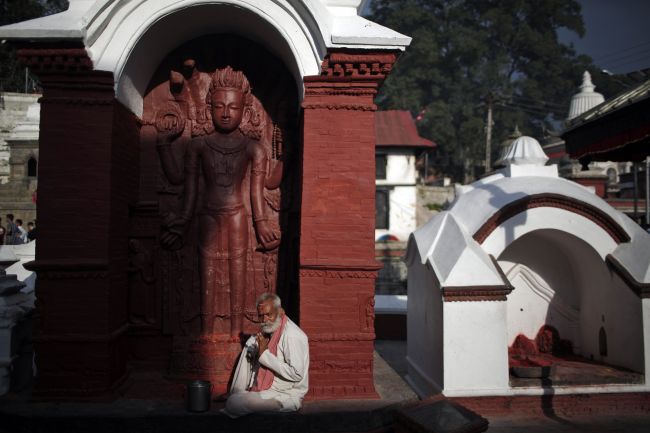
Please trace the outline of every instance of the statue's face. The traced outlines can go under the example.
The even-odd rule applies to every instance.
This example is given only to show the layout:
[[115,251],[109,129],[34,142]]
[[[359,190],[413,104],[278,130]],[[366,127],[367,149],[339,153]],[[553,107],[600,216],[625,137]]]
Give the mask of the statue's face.
[[212,115],[214,124],[217,130],[224,132],[232,132],[239,126],[242,120],[244,108],[244,97],[241,91],[234,89],[223,89],[215,89],[212,95]]

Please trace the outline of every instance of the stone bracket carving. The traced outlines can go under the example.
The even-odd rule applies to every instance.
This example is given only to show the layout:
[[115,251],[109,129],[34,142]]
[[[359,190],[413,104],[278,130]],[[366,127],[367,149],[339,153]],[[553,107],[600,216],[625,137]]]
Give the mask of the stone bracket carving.
[[36,73],[59,72],[88,71],[93,68],[92,62],[85,48],[19,48],[17,51],[17,57],[22,64]]
[[393,65],[397,59],[397,53],[375,54],[354,54],[335,52],[331,52],[323,61],[321,68],[321,75],[329,77],[352,77],[358,79],[383,79],[391,72]]

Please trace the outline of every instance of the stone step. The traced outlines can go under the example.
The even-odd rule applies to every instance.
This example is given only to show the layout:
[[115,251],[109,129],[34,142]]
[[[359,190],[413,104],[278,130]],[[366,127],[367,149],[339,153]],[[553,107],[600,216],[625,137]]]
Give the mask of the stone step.
[[236,419],[232,419],[219,412],[224,403],[213,404],[209,411],[202,413],[187,412],[182,401],[120,400],[112,403],[99,404],[67,403],[6,403],[0,405],[1,431],[42,432],[63,432],[130,433],[153,432],[162,433],[181,432],[204,433],[327,433],[388,431],[394,421],[394,412],[403,406],[399,404],[386,405],[380,401],[359,400],[314,402],[307,403],[298,413],[277,413],[255,414]]

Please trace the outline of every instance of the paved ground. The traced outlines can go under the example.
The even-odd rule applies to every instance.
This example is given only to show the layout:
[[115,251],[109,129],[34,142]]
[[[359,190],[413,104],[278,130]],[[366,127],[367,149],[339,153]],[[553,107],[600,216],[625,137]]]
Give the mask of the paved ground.
[[[113,432],[132,433],[151,432],[162,433],[182,431],[203,432],[270,433],[347,432],[384,431],[392,422],[394,410],[417,402],[416,396],[403,380],[407,372],[406,363],[406,341],[377,341],[375,359],[375,383],[381,400],[308,402],[299,414],[260,414],[233,421],[218,413],[221,404],[215,404],[210,412],[202,414],[187,414],[182,401],[121,400],[108,404],[60,404],[46,403],[25,405],[19,402],[0,399],[0,433],[11,432]],[[586,433],[650,433],[650,414],[632,416],[600,415],[563,417],[552,415],[524,416],[513,414],[486,417],[490,422],[489,433]]]
[[[593,433],[650,433],[650,412],[646,415],[633,416],[599,415],[563,417],[554,415],[542,416],[523,416],[516,414],[493,416],[485,416],[490,422],[488,433]],[[407,373],[407,365],[406,360],[407,346],[405,341],[398,341],[378,340],[375,344],[376,351],[397,374],[403,379]]]
[[488,417],[490,422],[489,433],[583,433],[650,433],[650,414],[643,416],[596,416],[563,418],[535,417]]

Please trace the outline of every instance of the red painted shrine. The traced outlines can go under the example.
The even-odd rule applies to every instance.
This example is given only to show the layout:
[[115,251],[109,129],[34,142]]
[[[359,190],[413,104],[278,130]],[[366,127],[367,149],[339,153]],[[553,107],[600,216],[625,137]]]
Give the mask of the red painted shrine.
[[[320,69],[301,77],[271,42],[248,38],[242,29],[224,32],[216,26],[178,40],[154,65],[147,79],[125,76],[129,69],[104,70],[89,40],[46,38],[14,41],[20,58],[43,82],[39,172],[39,242],[36,259],[29,267],[38,273],[35,345],[38,373],[34,395],[38,399],[110,399],[120,395],[143,397],[177,396],[187,379],[210,379],[217,393],[225,391],[244,334],[256,331],[255,298],[264,291],[278,292],[290,317],[307,333],[311,345],[310,398],[373,398],[374,282],[378,268],[374,250],[374,96],[404,47],[319,46]],[[122,90],[130,78],[140,93],[134,98]],[[123,55],[147,55],[141,47]]]

